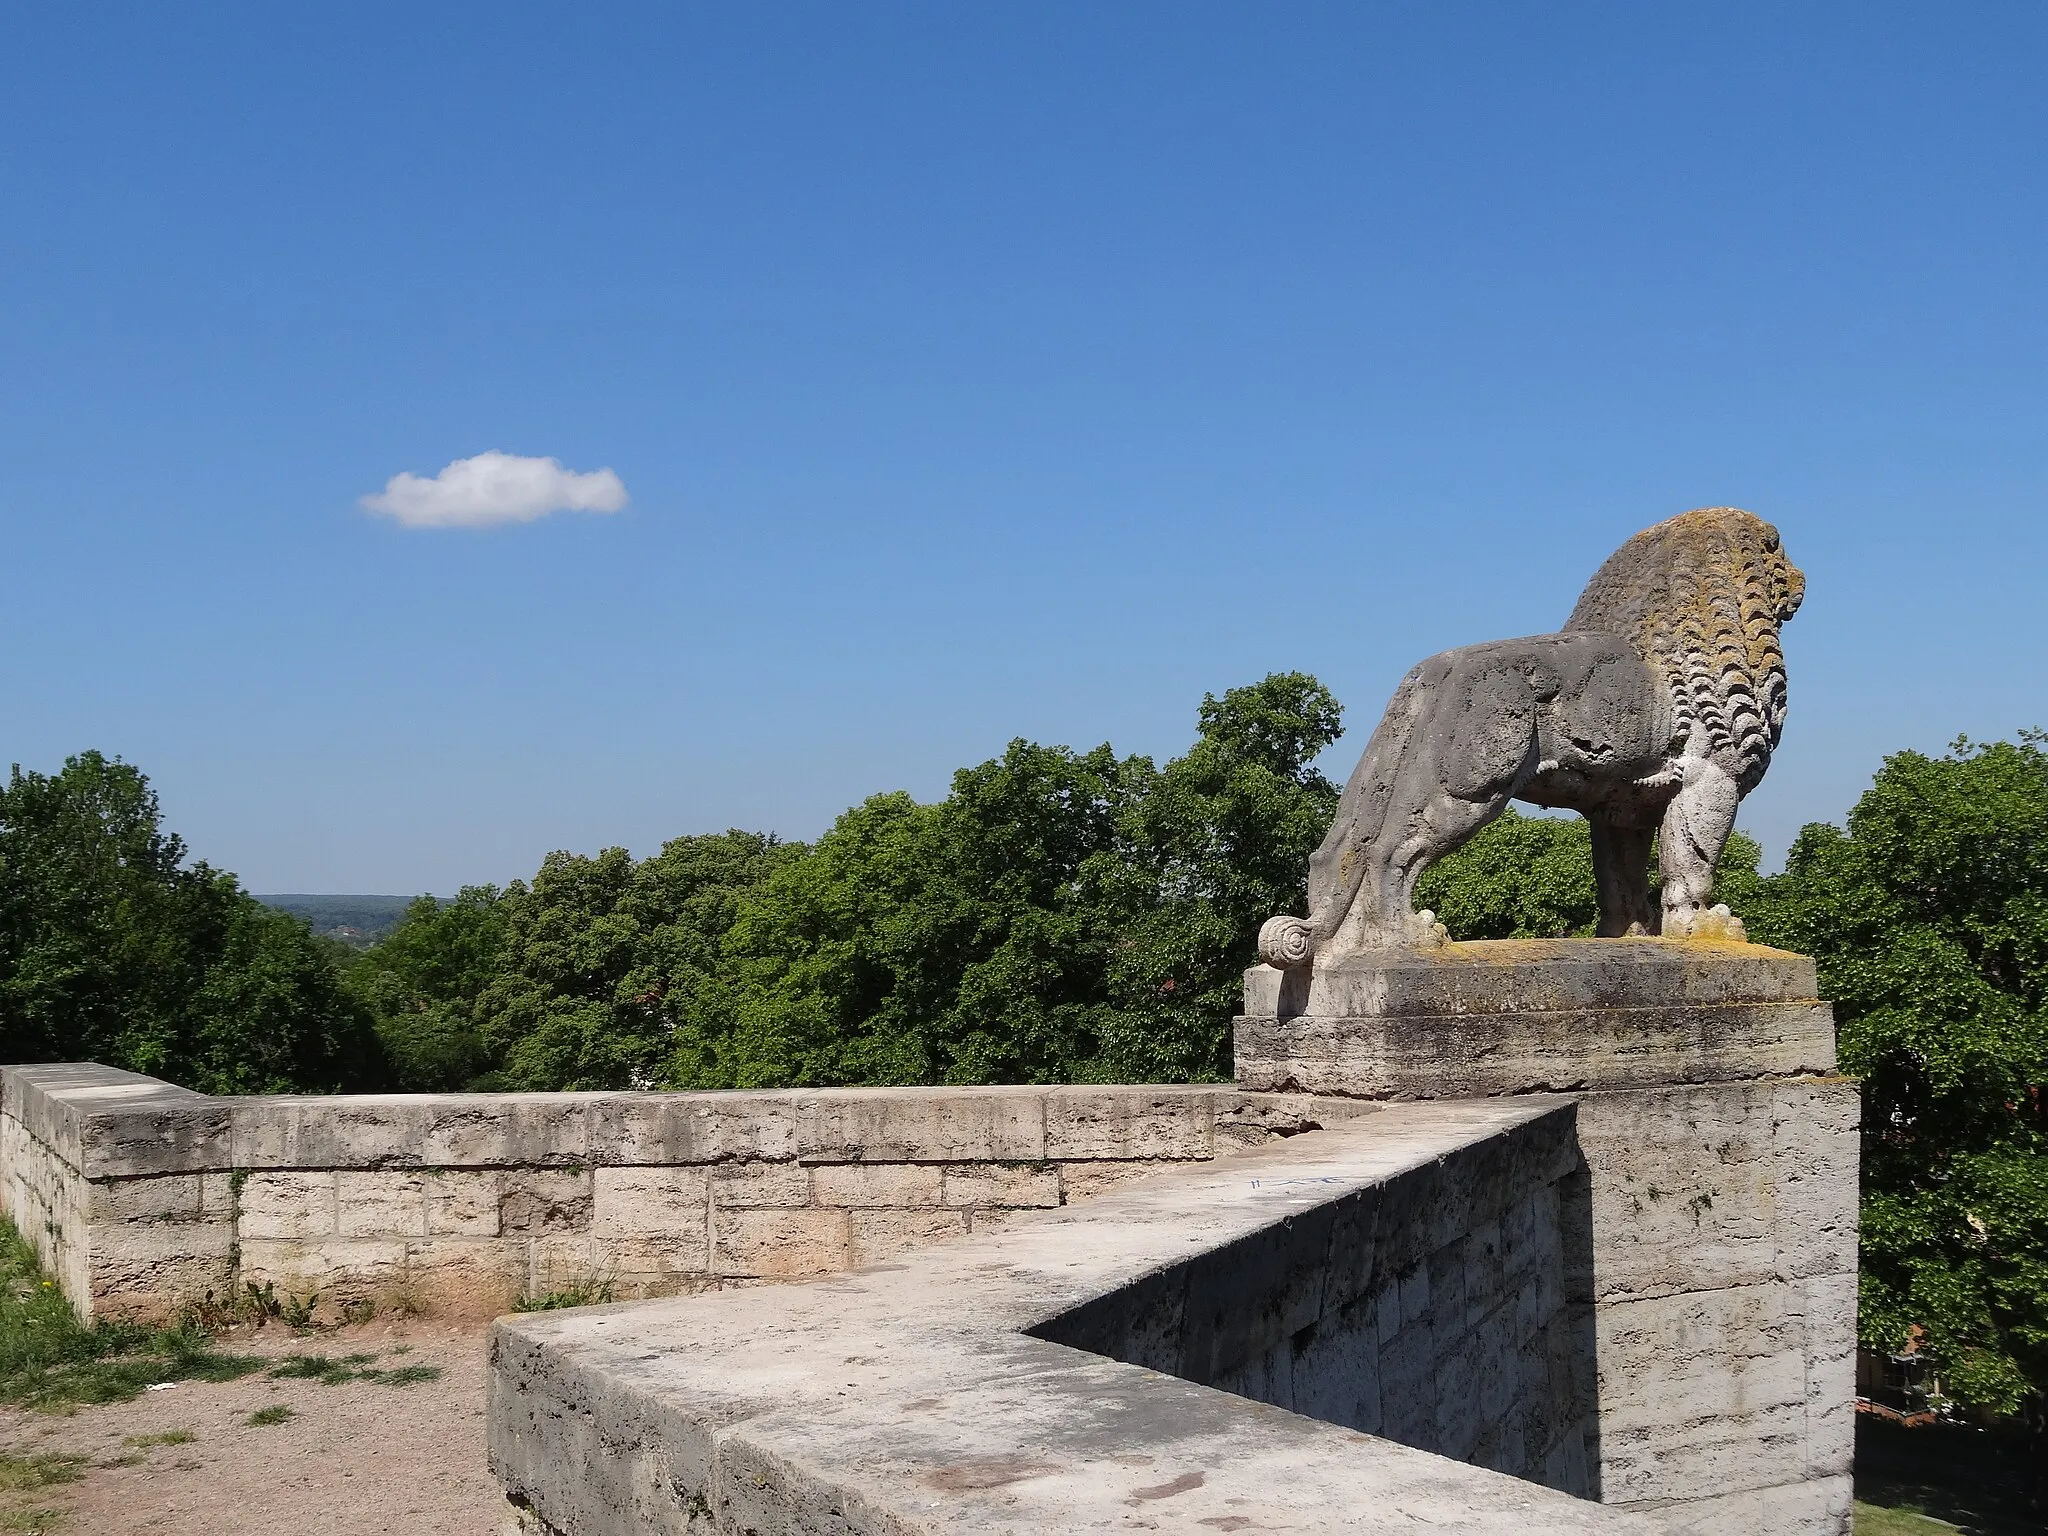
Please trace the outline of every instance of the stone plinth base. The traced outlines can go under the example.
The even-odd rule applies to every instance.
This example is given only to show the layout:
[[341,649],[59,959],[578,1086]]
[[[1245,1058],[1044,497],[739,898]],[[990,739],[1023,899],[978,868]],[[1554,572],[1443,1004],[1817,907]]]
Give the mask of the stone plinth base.
[[1747,944],[1639,939],[1479,942],[1351,957],[1333,966],[1286,973],[1261,965],[1246,973],[1246,1005],[1235,1036],[1237,1076],[1241,1087],[1378,1098],[1453,1098],[1583,1088],[1601,1089],[1833,1072],[1835,1064],[1832,1011],[1818,999],[1810,958]]
[[1853,1422],[1859,1093],[1835,1074],[1834,1027],[1808,958],[1747,944],[1647,939],[1477,942],[1358,956],[1303,972],[1252,969],[1235,1041],[1240,1085],[1370,1099],[1458,1099],[1575,1090],[1582,1181],[1565,1204],[1568,1302],[1591,1321],[1598,1403],[1584,1432],[1601,1501],[1661,1513],[1674,1529],[1708,1536],[1846,1533]]

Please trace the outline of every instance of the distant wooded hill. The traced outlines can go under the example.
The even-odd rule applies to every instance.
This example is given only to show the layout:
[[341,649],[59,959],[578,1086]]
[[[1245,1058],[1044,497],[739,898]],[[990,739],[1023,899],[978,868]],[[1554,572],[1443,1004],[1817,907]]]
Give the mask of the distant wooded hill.
[[255,900],[303,919],[316,934],[363,948],[385,937],[395,928],[412,898],[390,895],[257,894]]

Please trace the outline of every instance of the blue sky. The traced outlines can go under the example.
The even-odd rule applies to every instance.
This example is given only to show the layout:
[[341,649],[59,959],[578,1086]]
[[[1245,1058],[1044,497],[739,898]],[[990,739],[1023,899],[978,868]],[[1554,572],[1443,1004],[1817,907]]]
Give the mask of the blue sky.
[[[1352,733],[1329,760],[1341,778],[1406,666],[1441,647],[1555,628],[1596,563],[1636,528],[1695,505],[1737,503],[1777,521],[1811,585],[1788,636],[1793,710],[1781,754],[1742,820],[1776,854],[1805,820],[1839,819],[1886,752],[2047,723],[2042,511],[2048,492],[2048,10],[2035,5],[1173,5],[46,7],[16,11],[0,61],[0,757],[47,770],[93,746],[144,766],[193,849],[261,890],[411,892],[529,874],[543,854],[746,825],[807,838],[865,794],[900,787],[927,798],[1014,736],[1171,756],[1189,741],[1199,697],[1282,668],[1313,670],[1346,702]],[[389,480],[493,450],[616,472],[630,504],[497,528],[410,528],[359,505]]]

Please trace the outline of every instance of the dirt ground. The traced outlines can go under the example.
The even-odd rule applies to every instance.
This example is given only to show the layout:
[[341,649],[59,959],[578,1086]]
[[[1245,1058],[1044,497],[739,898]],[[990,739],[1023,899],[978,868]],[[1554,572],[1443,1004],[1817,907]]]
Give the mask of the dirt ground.
[[[331,1385],[308,1379],[277,1380],[261,1372],[227,1383],[180,1382],[125,1403],[80,1408],[65,1417],[0,1407],[0,1447],[13,1456],[69,1455],[87,1458],[80,1480],[6,1494],[0,1531],[48,1531],[57,1536],[372,1536],[376,1533],[497,1536],[507,1508],[484,1464],[485,1335],[482,1328],[413,1322],[367,1324],[299,1338],[275,1324],[224,1349],[272,1356],[374,1354],[374,1369],[439,1366],[440,1379],[397,1385],[357,1380]],[[279,1423],[250,1425],[250,1414],[281,1404],[293,1412]],[[182,1443],[146,1440],[180,1432],[194,1437]],[[47,1522],[26,1513],[36,1508],[56,1512]]]

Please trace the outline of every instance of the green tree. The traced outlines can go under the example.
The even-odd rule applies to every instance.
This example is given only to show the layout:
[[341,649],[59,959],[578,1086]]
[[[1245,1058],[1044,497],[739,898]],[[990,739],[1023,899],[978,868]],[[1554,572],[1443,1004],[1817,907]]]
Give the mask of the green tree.
[[1127,1081],[1227,1078],[1230,1073],[1230,1021],[1242,1005],[1242,971],[1255,962],[1257,929],[1274,913],[1302,909],[1308,861],[1334,814],[1340,790],[1314,766],[1314,759],[1341,734],[1342,709],[1328,689],[1307,673],[1284,673],[1202,700],[1196,744],[1152,779],[1132,802],[1116,918],[1118,931],[1109,981],[1114,1003],[1091,1075]]
[[726,1002],[720,952],[740,894],[761,881],[791,851],[774,836],[736,831],[671,840],[658,854],[636,864],[623,848],[606,849],[593,858],[564,853],[549,854],[530,886],[516,881],[499,900],[504,929],[494,974],[476,997],[472,1015],[486,1058],[496,1066],[478,1084],[524,1089],[593,1089],[669,1085],[680,1035],[701,1031],[703,1016]]
[[1185,1079],[1226,1074],[1228,1029],[1260,921],[1301,897],[1307,858],[1334,806],[1337,791],[1310,764],[1339,728],[1337,704],[1313,678],[1287,673],[1203,702],[1195,748],[1160,770],[1147,759],[1013,741],[1002,757],[959,772],[947,799],[928,807],[896,794],[864,802],[745,900],[727,946],[735,988],[730,1026],[697,1035],[682,1080],[721,1085]]
[[501,893],[493,886],[469,886],[449,903],[424,895],[410,902],[395,929],[371,949],[358,952],[336,943],[329,952],[355,994],[371,1009],[397,1087],[408,1092],[446,1091],[465,1088],[488,1068],[488,1055],[475,1010],[478,998],[500,971],[507,915]]
[[15,769],[0,799],[0,1055],[11,1061],[90,1060],[131,1068],[209,1092],[329,1090],[374,1084],[381,1061],[365,1014],[344,988],[304,924],[253,901],[228,874],[187,862],[183,843],[162,829],[159,801],[138,769],[89,751],[70,759],[56,776]]
[[2048,1135],[2043,1102],[2048,1066],[2048,738],[2033,732],[1988,747],[1959,741],[1944,758],[1905,752],[1890,756],[1841,829],[1823,824],[1803,829],[1782,876],[1767,881],[1746,914],[1757,939],[1815,955],[1823,991],[1836,1006],[1842,1068],[1864,1079],[1861,1332],[1866,1348],[1895,1353],[1912,1338],[1955,1399],[2006,1415],[2024,1409],[2039,1428],[2048,1384]]
[[741,994],[720,1080],[747,1082],[1059,1082],[1095,1053],[1108,1003],[1103,981],[1116,924],[1109,891],[1121,854],[1119,816],[1151,769],[1140,759],[1119,760],[1106,745],[1085,753],[1015,741],[1001,758],[958,772],[947,800],[922,807],[901,794],[876,797],[849,812],[811,849],[744,903],[730,943]]
[[1588,936],[1598,923],[1598,903],[1592,869],[1588,825],[1582,817],[1540,817],[1523,815],[1510,808],[1454,853],[1425,870],[1417,883],[1416,906],[1433,911],[1456,940]]

